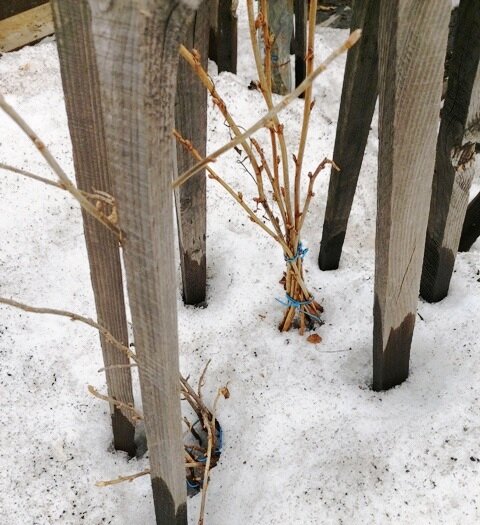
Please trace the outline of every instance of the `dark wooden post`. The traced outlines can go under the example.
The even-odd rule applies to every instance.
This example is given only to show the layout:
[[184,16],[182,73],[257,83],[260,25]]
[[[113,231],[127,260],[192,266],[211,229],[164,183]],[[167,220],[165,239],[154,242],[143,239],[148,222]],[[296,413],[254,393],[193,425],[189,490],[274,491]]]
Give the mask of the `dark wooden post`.
[[460,242],[459,251],[464,252],[469,251],[471,247],[480,235],[480,193],[478,193],[476,197],[472,200],[468,206],[462,231]]
[[403,382],[408,377],[410,348],[414,327],[424,247],[435,155],[436,132],[440,106],[445,56],[451,7],[450,0],[391,0],[381,3],[379,27],[379,90],[380,102],[379,125],[379,154],[374,317],[373,354],[373,388],[378,391],[390,388]]
[[[96,189],[112,194],[112,188],[107,163],[98,77],[90,25],[90,10],[86,0],[53,0],[52,4],[56,29],[56,33],[69,126],[72,143],[77,187],[91,194]],[[118,340],[128,346],[128,336],[118,240],[102,225],[88,214],[83,212],[84,229],[98,320]],[[131,373],[129,368],[107,368],[113,365],[128,365],[129,359],[100,335],[105,366],[108,391],[109,396],[127,404],[133,404],[133,397]],[[134,425],[130,418],[132,412],[120,410],[111,405],[114,448],[126,451],[131,455],[135,454]]]
[[376,102],[378,87],[378,53],[377,49],[378,29],[378,22],[380,3],[376,0],[355,0],[353,6],[351,30],[362,28],[362,37],[358,43],[348,51],[335,143],[333,157],[341,171],[331,170],[327,202],[319,258],[319,267],[323,270],[333,270],[338,268],[349,218]]
[[210,34],[209,57],[217,63],[218,72],[226,71],[231,72],[236,74],[237,70],[237,17],[236,13],[238,5],[238,0],[209,0],[210,14]]
[[[176,191],[176,202],[183,287],[184,303],[192,305],[201,305],[205,303],[206,295],[206,179],[205,170],[188,181]],[[184,60],[180,59],[178,73],[176,103],[176,126],[182,135],[190,140],[202,156],[206,157],[207,125],[207,92],[191,68]],[[200,54],[202,65],[206,70],[208,65],[208,44],[209,26],[208,1],[204,1],[200,6],[188,31],[185,41],[186,48],[197,50]],[[182,147],[177,147],[177,164],[179,173],[183,173],[195,163],[195,159]]]
[[480,125],[480,2],[461,0],[458,10],[458,20],[451,59],[449,63],[449,77],[437,143],[435,169],[429,219],[426,238],[425,254],[420,292],[423,298],[430,302],[440,301],[447,295],[452,274],[468,203],[470,188],[474,173],[475,144],[472,140],[472,134]]
[[306,65],[307,43],[307,26],[308,4],[308,0],[294,0],[294,29],[293,48],[295,56],[295,88],[306,78]]
[[128,290],[139,370],[150,465],[150,470],[157,525],[187,525],[185,470],[181,423],[174,246],[173,193],[171,186],[174,153],[172,137],[178,57],[178,48],[189,22],[190,11],[184,2],[173,0],[144,0],[138,3],[127,0],[89,0],[92,10],[92,24],[101,88],[109,166],[118,203],[119,223],[126,236],[123,244]]
[[293,30],[293,13],[291,0],[268,0],[268,19],[269,29],[273,39],[271,54],[272,92],[283,95],[288,94],[292,89],[292,85],[290,55],[290,47]]

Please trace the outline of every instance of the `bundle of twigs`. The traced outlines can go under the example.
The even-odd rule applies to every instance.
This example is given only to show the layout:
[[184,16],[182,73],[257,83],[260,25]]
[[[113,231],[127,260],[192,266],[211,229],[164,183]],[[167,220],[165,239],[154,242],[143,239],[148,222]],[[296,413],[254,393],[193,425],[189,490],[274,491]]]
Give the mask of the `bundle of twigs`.
[[[308,31],[307,76],[305,81],[293,92],[285,97],[276,107],[273,102],[271,71],[271,48],[274,37],[270,32],[268,22],[268,0],[259,0],[257,17],[254,12],[253,0],[247,0],[250,34],[259,81],[256,85],[262,94],[268,110],[267,115],[245,132],[241,132],[222,98],[216,90],[214,83],[202,66],[197,50],[189,51],[181,45],[180,54],[188,62],[210,94],[212,100],[223,116],[234,137],[232,141],[204,159],[189,140],[174,130],[175,138],[200,162],[175,180],[174,186],[178,186],[203,168],[207,169],[209,178],[220,184],[246,212],[251,220],[259,226],[278,243],[283,251],[286,267],[282,283],[285,289],[285,301],[279,301],[287,307],[279,327],[281,331],[286,331],[296,325],[302,334],[317,323],[322,323],[320,317],[323,309],[310,292],[304,281],[303,259],[306,252],[301,241],[301,232],[312,199],[315,180],[325,166],[334,163],[325,157],[313,171],[305,173],[303,164],[311,114],[314,104],[312,96],[312,82],[334,58],[352,46],[359,39],[360,31],[356,32],[322,64],[313,70],[316,0],[310,2]],[[210,165],[217,157],[235,146],[242,148],[251,166],[254,176],[256,193],[253,200],[267,219],[263,221],[246,201],[242,193],[236,190],[217,172]],[[302,92],[305,92],[302,128],[297,152],[292,155],[293,166],[289,165],[289,154],[284,134],[284,127],[277,114]],[[268,151],[251,135],[263,127],[267,129],[269,138]],[[262,32],[262,39],[265,45],[263,62],[257,32]]]

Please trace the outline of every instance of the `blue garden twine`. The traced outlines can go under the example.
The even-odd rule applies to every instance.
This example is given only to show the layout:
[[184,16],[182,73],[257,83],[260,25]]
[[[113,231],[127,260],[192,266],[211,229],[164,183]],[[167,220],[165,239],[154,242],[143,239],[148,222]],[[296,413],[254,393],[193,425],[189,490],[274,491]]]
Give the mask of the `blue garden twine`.
[[302,242],[300,241],[298,245],[296,254],[292,257],[287,257],[285,254],[284,259],[287,263],[293,264],[298,258],[303,259],[307,253],[308,253],[309,249],[303,246]]
[[[222,451],[223,445],[223,433],[222,429],[220,425],[216,426],[216,446],[213,452],[212,456],[219,457]],[[189,481],[188,477],[186,481],[188,488],[195,489],[199,489],[202,487],[202,483]],[[203,456],[194,457],[195,460],[200,463],[206,463],[207,459],[207,455],[201,455]]]
[[284,306],[289,307],[294,307],[295,309],[300,311],[321,324],[324,322],[318,317],[310,313],[304,309],[302,309],[303,306],[311,304],[314,300],[314,298],[304,301],[298,301],[294,299],[286,292],[286,301],[276,298],[277,301]]

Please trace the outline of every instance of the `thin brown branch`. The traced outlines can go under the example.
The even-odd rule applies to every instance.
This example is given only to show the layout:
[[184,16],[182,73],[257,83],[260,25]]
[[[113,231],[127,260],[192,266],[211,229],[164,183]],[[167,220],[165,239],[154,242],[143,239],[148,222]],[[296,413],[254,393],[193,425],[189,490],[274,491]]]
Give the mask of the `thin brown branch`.
[[99,481],[94,484],[98,487],[104,487],[113,485],[125,482],[131,482],[136,479],[143,476],[151,474],[150,468],[143,471],[132,475],[124,476],[119,476],[118,478],[111,480]]
[[135,361],[137,361],[137,356],[130,349],[115,338],[107,329],[96,322],[94,320],[69,311],[49,308],[36,307],[19,302],[9,298],[0,297],[0,304],[4,304],[32,313],[55,315],[69,318],[74,321],[79,321],[97,330],[105,337],[106,341],[124,353],[130,358]]
[[[250,219],[259,226],[270,236],[281,245],[283,250],[291,257],[292,255],[288,246],[282,237],[272,230],[261,221],[250,207],[245,202],[242,196],[237,192],[207,164],[206,167],[210,178],[218,182],[248,214]],[[197,160],[201,160],[203,158],[200,154],[187,139],[183,138],[177,130],[174,130],[174,136]]]
[[[295,209],[295,228],[297,236],[293,244],[298,245],[298,235],[300,231],[299,225],[300,219],[300,187],[303,163],[304,156],[312,108],[312,83],[305,91],[304,96],[304,107],[301,134],[298,151],[295,164],[295,187],[294,191]],[[306,71],[307,76],[312,74],[314,61],[314,45],[315,27],[317,4],[317,0],[311,0],[310,4],[309,15],[308,37],[307,44]]]
[[332,61],[352,47],[357,42],[361,35],[361,30],[359,29],[351,33],[349,37],[340,47],[335,50],[315,69],[311,75],[307,76],[303,82],[293,91],[285,97],[265,115],[243,133],[218,149],[200,161],[181,175],[172,183],[172,187],[175,188],[181,185],[212,162],[214,162],[218,157],[246,140],[257,131],[263,127],[273,119],[275,115],[282,111],[306,89],[314,80],[328,68]]
[[32,142],[48,164],[66,190],[76,199],[83,209],[115,234],[121,243],[125,236],[121,229],[95,207],[72,182],[45,145],[27,123],[11,105],[7,103],[3,95],[0,92],[0,107],[28,137]]
[[108,402],[123,411],[127,411],[131,413],[130,417],[133,421],[144,420],[143,415],[138,412],[134,407],[128,404],[121,402],[110,396],[102,394],[91,385],[88,385],[88,391],[95,397],[104,401]]

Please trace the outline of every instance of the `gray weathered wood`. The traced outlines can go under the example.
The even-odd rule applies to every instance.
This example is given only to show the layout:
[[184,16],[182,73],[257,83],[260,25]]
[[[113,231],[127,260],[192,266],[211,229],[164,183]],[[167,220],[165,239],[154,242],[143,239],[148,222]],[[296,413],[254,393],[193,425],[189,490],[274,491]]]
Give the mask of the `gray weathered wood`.
[[[203,305],[206,299],[206,174],[204,170],[177,189],[176,194],[177,221],[179,234],[180,258],[182,273],[184,303],[192,305]],[[206,157],[207,127],[207,92],[192,69],[184,60],[180,59],[178,73],[175,118],[177,128],[183,136],[191,141],[202,156]],[[202,65],[206,70],[208,65],[208,38],[209,30],[208,1],[204,1],[200,6],[188,31],[184,42],[187,48],[197,50],[200,54]],[[195,158],[180,145],[177,149],[177,160],[178,172],[182,173],[195,164]]]
[[270,33],[273,39],[271,50],[271,65],[272,91],[278,94],[285,95],[292,91],[292,81],[290,57],[290,47],[293,30],[293,7],[292,0],[268,0],[268,22]]
[[467,252],[475,242],[480,235],[480,193],[478,193],[468,206],[462,231],[459,248],[459,252]]
[[308,0],[294,0],[294,29],[293,48],[295,56],[295,88],[305,79],[306,75],[307,36],[307,26],[308,4]]
[[[72,141],[75,172],[78,188],[91,193],[96,189],[112,194],[112,187],[107,165],[106,148],[103,133],[103,123],[97,70],[90,27],[90,11],[87,0],[52,0],[56,32],[70,133]],[[84,229],[98,320],[117,340],[128,346],[128,336],[118,240],[106,228],[87,213],[83,213]],[[126,365],[130,360],[104,338],[100,337],[106,371],[107,386],[109,396],[128,405],[134,403],[130,368],[107,369],[113,365]],[[131,411],[122,411],[111,405],[114,448],[126,451],[131,455],[135,454],[134,423],[131,419]]]
[[373,389],[378,390],[388,389],[404,381],[408,377],[410,348],[414,328],[424,248],[435,156],[436,131],[439,116],[446,46],[451,5],[450,0],[390,0],[381,3],[379,25],[379,153],[374,316],[373,359]]
[[376,0],[354,0],[351,30],[362,28],[362,37],[358,43],[348,51],[334,148],[333,159],[340,168],[339,173],[336,169],[331,170],[327,202],[319,258],[319,267],[323,270],[332,270],[338,268],[349,218],[376,102],[378,89],[378,53],[377,49],[378,29],[378,22],[380,3]]
[[469,192],[474,173],[475,143],[478,138],[480,119],[480,1],[461,0],[458,10],[458,20],[451,59],[449,63],[449,77],[437,143],[436,159],[429,219],[427,230],[424,263],[420,291],[423,298],[430,302],[441,301],[448,293],[449,287],[469,199]]
[[139,370],[157,525],[187,524],[185,473],[181,423],[176,297],[176,276],[174,258],[173,192],[171,186],[173,163],[172,130],[174,126],[174,107],[179,45],[189,22],[190,11],[183,2],[172,0],[144,0],[138,3],[127,0],[89,0],[92,10],[93,31],[102,93],[109,167],[118,204],[120,225],[126,236],[123,246],[136,350],[140,364]]

